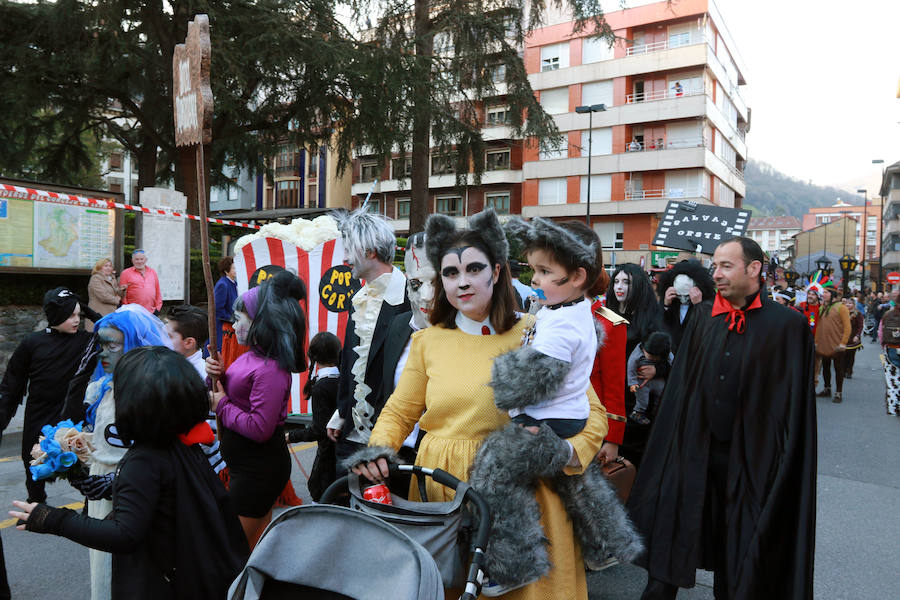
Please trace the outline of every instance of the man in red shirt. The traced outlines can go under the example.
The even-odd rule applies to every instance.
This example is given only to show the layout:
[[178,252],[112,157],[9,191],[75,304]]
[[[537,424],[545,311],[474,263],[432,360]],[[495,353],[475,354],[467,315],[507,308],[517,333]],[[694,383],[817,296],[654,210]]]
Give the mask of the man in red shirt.
[[147,266],[147,257],[143,249],[137,249],[133,252],[132,259],[133,266],[123,270],[120,276],[120,285],[125,286],[126,290],[123,304],[129,304],[134,303],[139,304],[152,313],[158,313],[162,305],[162,300],[158,276],[155,270]]

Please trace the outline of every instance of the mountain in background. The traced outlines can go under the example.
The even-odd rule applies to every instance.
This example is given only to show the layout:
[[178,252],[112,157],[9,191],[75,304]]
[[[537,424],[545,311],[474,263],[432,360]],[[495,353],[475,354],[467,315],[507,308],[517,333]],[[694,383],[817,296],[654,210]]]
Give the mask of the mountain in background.
[[864,198],[836,187],[815,185],[810,182],[804,182],[783,173],[766,163],[750,160],[745,168],[746,196],[743,202],[743,208],[752,210],[753,217],[771,216],[794,216],[800,218],[812,207],[832,206],[839,199],[847,204],[862,205]]

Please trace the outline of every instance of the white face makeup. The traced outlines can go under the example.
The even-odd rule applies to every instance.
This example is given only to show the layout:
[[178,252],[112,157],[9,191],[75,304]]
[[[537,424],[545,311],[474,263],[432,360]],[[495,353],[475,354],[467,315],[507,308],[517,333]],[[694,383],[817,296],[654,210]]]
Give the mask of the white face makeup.
[[100,346],[99,358],[105,373],[112,374],[118,362],[124,353],[124,334],[116,328],[110,327],[103,327],[98,330],[98,339]]
[[682,305],[688,305],[690,302],[690,290],[696,285],[693,279],[687,275],[683,274],[679,274],[674,278],[673,286],[678,297]]
[[624,271],[620,271],[616,276],[614,280],[613,290],[616,298],[619,303],[625,302],[630,292],[631,278],[629,274]]
[[487,318],[490,312],[493,288],[499,278],[499,264],[491,268],[488,257],[481,251],[473,247],[453,248],[441,259],[441,278],[446,296],[451,305],[467,317],[476,321],[482,321]]
[[252,320],[250,318],[246,313],[238,311],[234,312],[235,321],[233,326],[237,343],[243,345],[247,345],[247,341]]
[[417,327],[424,328],[430,326],[429,317],[434,297],[434,280],[436,272],[426,255],[423,248],[417,249],[411,246],[407,249],[405,257],[405,265],[407,280],[407,289],[408,297],[413,313],[413,318]]
[[354,278],[368,281],[372,274],[376,272],[377,262],[374,258],[367,257],[367,252],[363,249],[355,245],[346,237],[344,237],[344,244],[345,254],[344,259],[345,263],[351,267],[351,273]]

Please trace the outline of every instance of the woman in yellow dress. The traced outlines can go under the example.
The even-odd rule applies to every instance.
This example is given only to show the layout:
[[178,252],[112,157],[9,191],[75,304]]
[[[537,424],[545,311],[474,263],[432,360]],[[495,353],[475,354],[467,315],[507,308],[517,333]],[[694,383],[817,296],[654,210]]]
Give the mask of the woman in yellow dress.
[[[440,468],[465,481],[481,441],[491,432],[507,425],[509,416],[495,406],[490,381],[493,359],[521,345],[523,333],[534,323],[533,316],[516,313],[507,261],[508,247],[504,233],[492,209],[471,217],[468,230],[448,230],[447,220],[432,215],[426,226],[426,246],[429,257],[439,268],[430,327],[413,334],[409,358],[398,385],[379,416],[367,447],[348,460],[355,472],[381,482],[387,477],[387,461],[396,461],[396,452],[417,422],[426,433],[422,439],[415,463],[430,468]],[[553,568],[548,575],[531,584],[502,596],[512,600],[587,600],[587,589],[581,553],[563,504],[550,485],[539,483],[535,493],[542,512],[541,524],[549,541],[548,551]],[[567,440],[574,450],[565,474],[580,474],[598,452],[608,429],[606,413],[592,389],[588,390],[592,410],[584,430]],[[454,492],[429,480],[427,492],[431,501],[450,500]],[[417,490],[412,486],[409,499],[418,500]]]

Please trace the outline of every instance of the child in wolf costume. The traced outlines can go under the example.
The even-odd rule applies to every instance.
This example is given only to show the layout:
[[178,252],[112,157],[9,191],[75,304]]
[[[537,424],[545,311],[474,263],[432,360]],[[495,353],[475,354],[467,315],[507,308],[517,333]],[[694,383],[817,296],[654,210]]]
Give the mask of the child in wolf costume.
[[595,462],[580,476],[564,476],[562,469],[570,459],[572,448],[565,440],[583,429],[590,409],[586,393],[599,342],[589,301],[585,296],[602,270],[596,259],[600,243],[592,232],[538,218],[529,224],[519,218],[507,222],[507,230],[524,243],[528,261],[534,272],[532,285],[542,306],[533,329],[525,334],[522,347],[499,356],[493,363],[491,382],[497,407],[508,411],[513,423],[489,435],[479,449],[468,482],[484,496],[493,512],[492,536],[486,552],[486,569],[491,580],[484,588],[485,595],[496,596],[527,584],[546,574],[551,569],[533,488],[539,478],[552,478],[556,489],[563,500],[581,546],[585,562],[598,564],[611,555],[630,561],[643,547],[614,491]]

